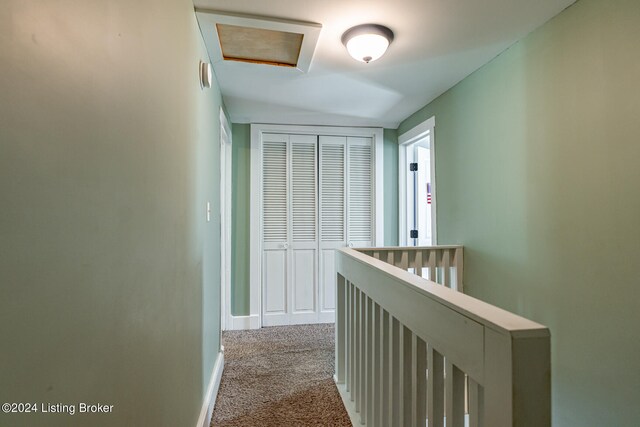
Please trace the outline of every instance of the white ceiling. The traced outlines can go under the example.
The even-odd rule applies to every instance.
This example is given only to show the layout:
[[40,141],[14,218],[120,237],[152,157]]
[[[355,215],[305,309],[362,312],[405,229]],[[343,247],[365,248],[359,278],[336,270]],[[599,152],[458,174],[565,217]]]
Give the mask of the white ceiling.
[[[518,40],[572,4],[575,0],[257,0],[194,0],[195,8],[321,23],[323,27],[309,72],[303,73],[294,69],[228,61],[213,65],[232,123],[271,123],[397,127],[400,122],[490,60]],[[382,58],[369,64],[357,62],[349,56],[339,38],[348,28],[363,23],[375,23],[387,26],[395,32],[395,40]]]

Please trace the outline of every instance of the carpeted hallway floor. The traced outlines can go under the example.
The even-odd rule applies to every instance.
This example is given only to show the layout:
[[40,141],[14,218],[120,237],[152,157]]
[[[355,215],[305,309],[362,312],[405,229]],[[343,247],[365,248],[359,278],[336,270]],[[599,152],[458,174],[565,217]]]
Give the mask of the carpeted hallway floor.
[[334,326],[330,324],[275,327],[246,331],[229,331],[223,333],[223,344],[225,348],[225,365],[211,426],[243,426],[352,426],[332,378],[334,371]]

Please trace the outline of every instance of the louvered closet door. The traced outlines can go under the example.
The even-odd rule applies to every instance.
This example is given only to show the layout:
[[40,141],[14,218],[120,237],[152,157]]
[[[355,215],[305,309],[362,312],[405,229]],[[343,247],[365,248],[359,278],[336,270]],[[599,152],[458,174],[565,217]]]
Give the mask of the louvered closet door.
[[290,248],[291,260],[290,313],[289,324],[317,323],[318,319],[317,303],[318,287],[318,267],[317,216],[318,195],[317,186],[317,135],[290,135],[290,149],[291,225],[292,223]]
[[335,250],[349,245],[354,247],[371,246],[373,229],[373,150],[371,138],[303,135],[263,134],[263,200],[262,204],[263,244],[262,275],[263,290],[262,307],[263,326],[325,322],[333,322],[335,318],[335,286],[336,281]]
[[347,142],[347,167],[346,176],[348,177],[347,194],[347,242],[349,246],[358,247],[371,247],[373,243],[373,207],[374,197],[373,176],[374,170],[372,138],[356,137],[348,137]]
[[320,240],[319,244],[320,256],[320,289],[319,300],[320,304],[319,317],[319,322],[333,322],[335,318],[335,286],[336,281],[335,250],[346,245],[347,228],[346,223],[346,167],[347,137],[319,136],[320,204]]
[[302,135],[263,134],[263,264],[263,326],[311,323],[317,323],[318,281],[317,206],[318,202],[317,181],[317,135]]
[[289,272],[290,268],[288,244],[289,240],[289,208],[288,195],[289,191],[287,171],[289,162],[288,149],[289,135],[264,134],[262,146],[262,228],[263,232],[262,241],[262,270],[263,296],[262,300],[263,322],[265,326],[284,324],[288,324],[288,292],[290,277]]

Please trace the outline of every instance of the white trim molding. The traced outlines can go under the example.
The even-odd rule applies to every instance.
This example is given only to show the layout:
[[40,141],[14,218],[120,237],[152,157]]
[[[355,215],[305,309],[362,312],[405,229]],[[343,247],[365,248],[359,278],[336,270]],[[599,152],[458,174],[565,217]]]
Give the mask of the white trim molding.
[[261,327],[260,320],[260,316],[257,314],[253,314],[246,316],[237,316],[229,315],[229,321],[227,325],[227,330],[241,330],[258,329]]
[[427,135],[435,126],[435,116],[432,117],[424,121],[413,128],[404,133],[398,137],[398,141],[399,145],[404,145],[409,144]]
[[407,147],[412,144],[429,135],[430,137],[430,151],[432,198],[432,245],[437,245],[437,228],[436,224],[437,208],[437,195],[435,153],[436,152],[435,135],[435,116],[433,116],[404,133],[398,137],[399,151],[398,183],[399,185],[399,213],[398,220],[399,242],[399,246],[407,246],[407,235],[408,231],[407,224],[407,213],[406,209],[407,205],[407,184],[406,177]]
[[232,165],[232,135],[231,128],[223,109],[220,107],[219,115],[220,125],[220,212],[221,266],[220,270],[221,276],[221,330],[227,330],[231,314],[231,259],[232,255],[231,236],[231,230],[232,214],[231,210],[232,198],[232,177],[231,173]]
[[280,67],[282,72],[287,72],[289,68],[296,73],[308,71],[314,54],[322,27],[321,24],[316,23],[239,14],[208,10],[196,8],[196,15],[209,55],[215,65],[225,60],[216,28],[216,24],[222,24],[250,28],[292,33],[304,35],[302,41],[296,67]]
[[374,176],[374,236],[373,246],[383,246],[384,242],[383,167],[383,128],[363,127],[345,127],[266,124],[251,124],[250,195],[250,303],[250,316],[258,316],[259,323],[258,327],[262,327],[262,244],[261,239],[262,231],[262,133],[276,133],[306,135],[368,137],[373,138],[375,171]]
[[212,416],[219,388],[224,367],[224,352],[222,346],[221,349],[216,360],[210,379],[206,394],[205,394],[200,414],[197,422],[196,427],[210,427]]

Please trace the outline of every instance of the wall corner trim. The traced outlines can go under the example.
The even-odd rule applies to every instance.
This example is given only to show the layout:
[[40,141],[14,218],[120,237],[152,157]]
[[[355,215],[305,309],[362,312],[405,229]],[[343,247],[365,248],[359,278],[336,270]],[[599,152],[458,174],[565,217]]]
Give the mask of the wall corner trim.
[[224,367],[224,356],[223,347],[218,354],[211,376],[207,391],[204,398],[203,403],[196,427],[208,427],[211,423],[212,417]]

